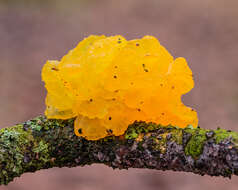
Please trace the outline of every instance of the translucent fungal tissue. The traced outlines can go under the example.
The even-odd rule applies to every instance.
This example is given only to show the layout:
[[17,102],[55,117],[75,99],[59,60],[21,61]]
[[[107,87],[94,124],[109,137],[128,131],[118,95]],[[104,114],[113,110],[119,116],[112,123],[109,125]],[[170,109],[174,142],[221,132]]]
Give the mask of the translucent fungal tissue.
[[45,115],[49,118],[62,119],[76,118],[74,126],[74,130],[76,135],[84,137],[89,140],[96,140],[111,135],[119,136],[124,134],[129,124],[139,120],[158,123],[164,126],[171,125],[183,128],[189,125],[197,126],[198,122],[197,114],[194,109],[185,106],[181,100],[181,96],[191,90],[194,85],[192,73],[185,59],[180,57],[175,59],[171,55],[159,42],[154,36],[146,36],[141,39],[137,39],[128,41],[123,37],[119,35],[110,37],[93,35],[86,38],[82,41],[59,61],[47,61],[42,70],[42,78],[45,83],[47,91]]

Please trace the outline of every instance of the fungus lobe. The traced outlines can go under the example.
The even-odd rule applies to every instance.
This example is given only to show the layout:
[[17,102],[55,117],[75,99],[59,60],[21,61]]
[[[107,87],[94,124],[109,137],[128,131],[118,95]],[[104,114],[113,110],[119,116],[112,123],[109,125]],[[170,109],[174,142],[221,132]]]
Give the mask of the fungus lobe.
[[189,91],[193,88],[194,84],[191,71],[185,59],[180,57],[175,59],[171,55],[159,42],[154,36],[146,36],[141,39],[137,39],[128,41],[120,35],[110,37],[91,35],[82,41],[59,61],[47,61],[42,70],[42,79],[45,83],[47,91],[45,115],[49,118],[62,119],[76,118],[74,126],[74,131],[77,136],[82,136],[89,140],[96,140],[111,135],[119,136],[125,132],[129,124],[136,120],[140,120],[150,122],[155,122],[164,126],[171,125],[183,128],[189,125],[197,126],[198,122],[197,113],[192,109],[184,105],[181,100],[181,96]]

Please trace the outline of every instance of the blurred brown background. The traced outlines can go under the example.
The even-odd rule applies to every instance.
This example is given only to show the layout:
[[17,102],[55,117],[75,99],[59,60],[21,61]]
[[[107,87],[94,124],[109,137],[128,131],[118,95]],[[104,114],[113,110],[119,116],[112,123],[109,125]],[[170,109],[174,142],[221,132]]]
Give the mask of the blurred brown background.
[[[237,85],[238,79],[238,1],[234,0],[87,0],[0,0],[0,127],[6,127],[21,122],[43,113],[45,92],[40,73],[43,65],[47,59],[59,59],[85,37],[91,34],[104,34],[108,35],[121,34],[130,39],[140,37],[147,34],[156,36],[160,41],[175,57],[182,56],[186,58],[195,74],[195,88],[187,95],[183,97],[185,104],[195,107],[199,114],[201,127],[214,129],[218,126],[238,131],[237,125],[238,121],[238,89]],[[42,170],[33,174],[25,174],[6,187],[0,187],[0,190],[23,190],[33,189],[37,190],[50,189],[89,190],[113,189],[117,190],[122,189],[175,190],[185,190],[212,189],[221,190],[225,189],[234,190],[238,188],[238,177],[234,177],[230,180],[219,177],[201,177],[196,175],[178,172],[167,172],[147,170],[130,169],[126,171],[113,170],[103,165],[94,165],[85,167]]]

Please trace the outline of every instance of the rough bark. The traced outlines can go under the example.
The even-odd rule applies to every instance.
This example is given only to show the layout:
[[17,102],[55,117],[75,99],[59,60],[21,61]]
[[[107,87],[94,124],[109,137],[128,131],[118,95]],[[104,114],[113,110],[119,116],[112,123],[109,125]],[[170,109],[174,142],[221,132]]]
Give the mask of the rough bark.
[[165,127],[151,123],[140,122],[136,122],[130,125],[124,136],[115,137],[109,137],[96,141],[89,141],[83,138],[75,136],[73,129],[73,125],[74,119],[66,120],[48,120],[41,116],[34,119],[18,125],[0,130],[0,184],[7,184],[15,178],[26,172],[34,172],[41,169],[45,169],[55,167],[72,167],[88,165],[95,163],[102,163],[111,167],[120,169],[137,168],[147,168],[161,170],[168,170],[190,172],[197,174],[204,175],[230,177],[233,175],[238,175],[238,133],[221,129],[213,130],[208,130],[200,128],[193,128],[189,126],[183,129],[171,126]]

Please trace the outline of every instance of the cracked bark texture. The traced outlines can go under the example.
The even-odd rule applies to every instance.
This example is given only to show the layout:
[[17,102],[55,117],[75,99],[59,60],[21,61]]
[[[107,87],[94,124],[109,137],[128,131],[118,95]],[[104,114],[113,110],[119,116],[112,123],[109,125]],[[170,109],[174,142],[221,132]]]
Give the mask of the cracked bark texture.
[[197,174],[204,175],[230,177],[233,175],[238,175],[238,133],[221,129],[213,130],[208,130],[189,126],[183,129],[171,126],[164,127],[153,123],[135,122],[129,126],[125,134],[118,137],[113,136],[95,141],[89,141],[81,137],[75,136],[73,128],[74,119],[66,120],[49,120],[42,116],[40,116],[21,124],[0,130],[0,184],[7,184],[20,175],[27,172],[34,172],[41,169],[45,169],[55,167],[72,167],[88,165],[95,163],[101,163],[113,168],[123,169],[134,168],[145,168],[161,170],[168,170],[190,172]]

